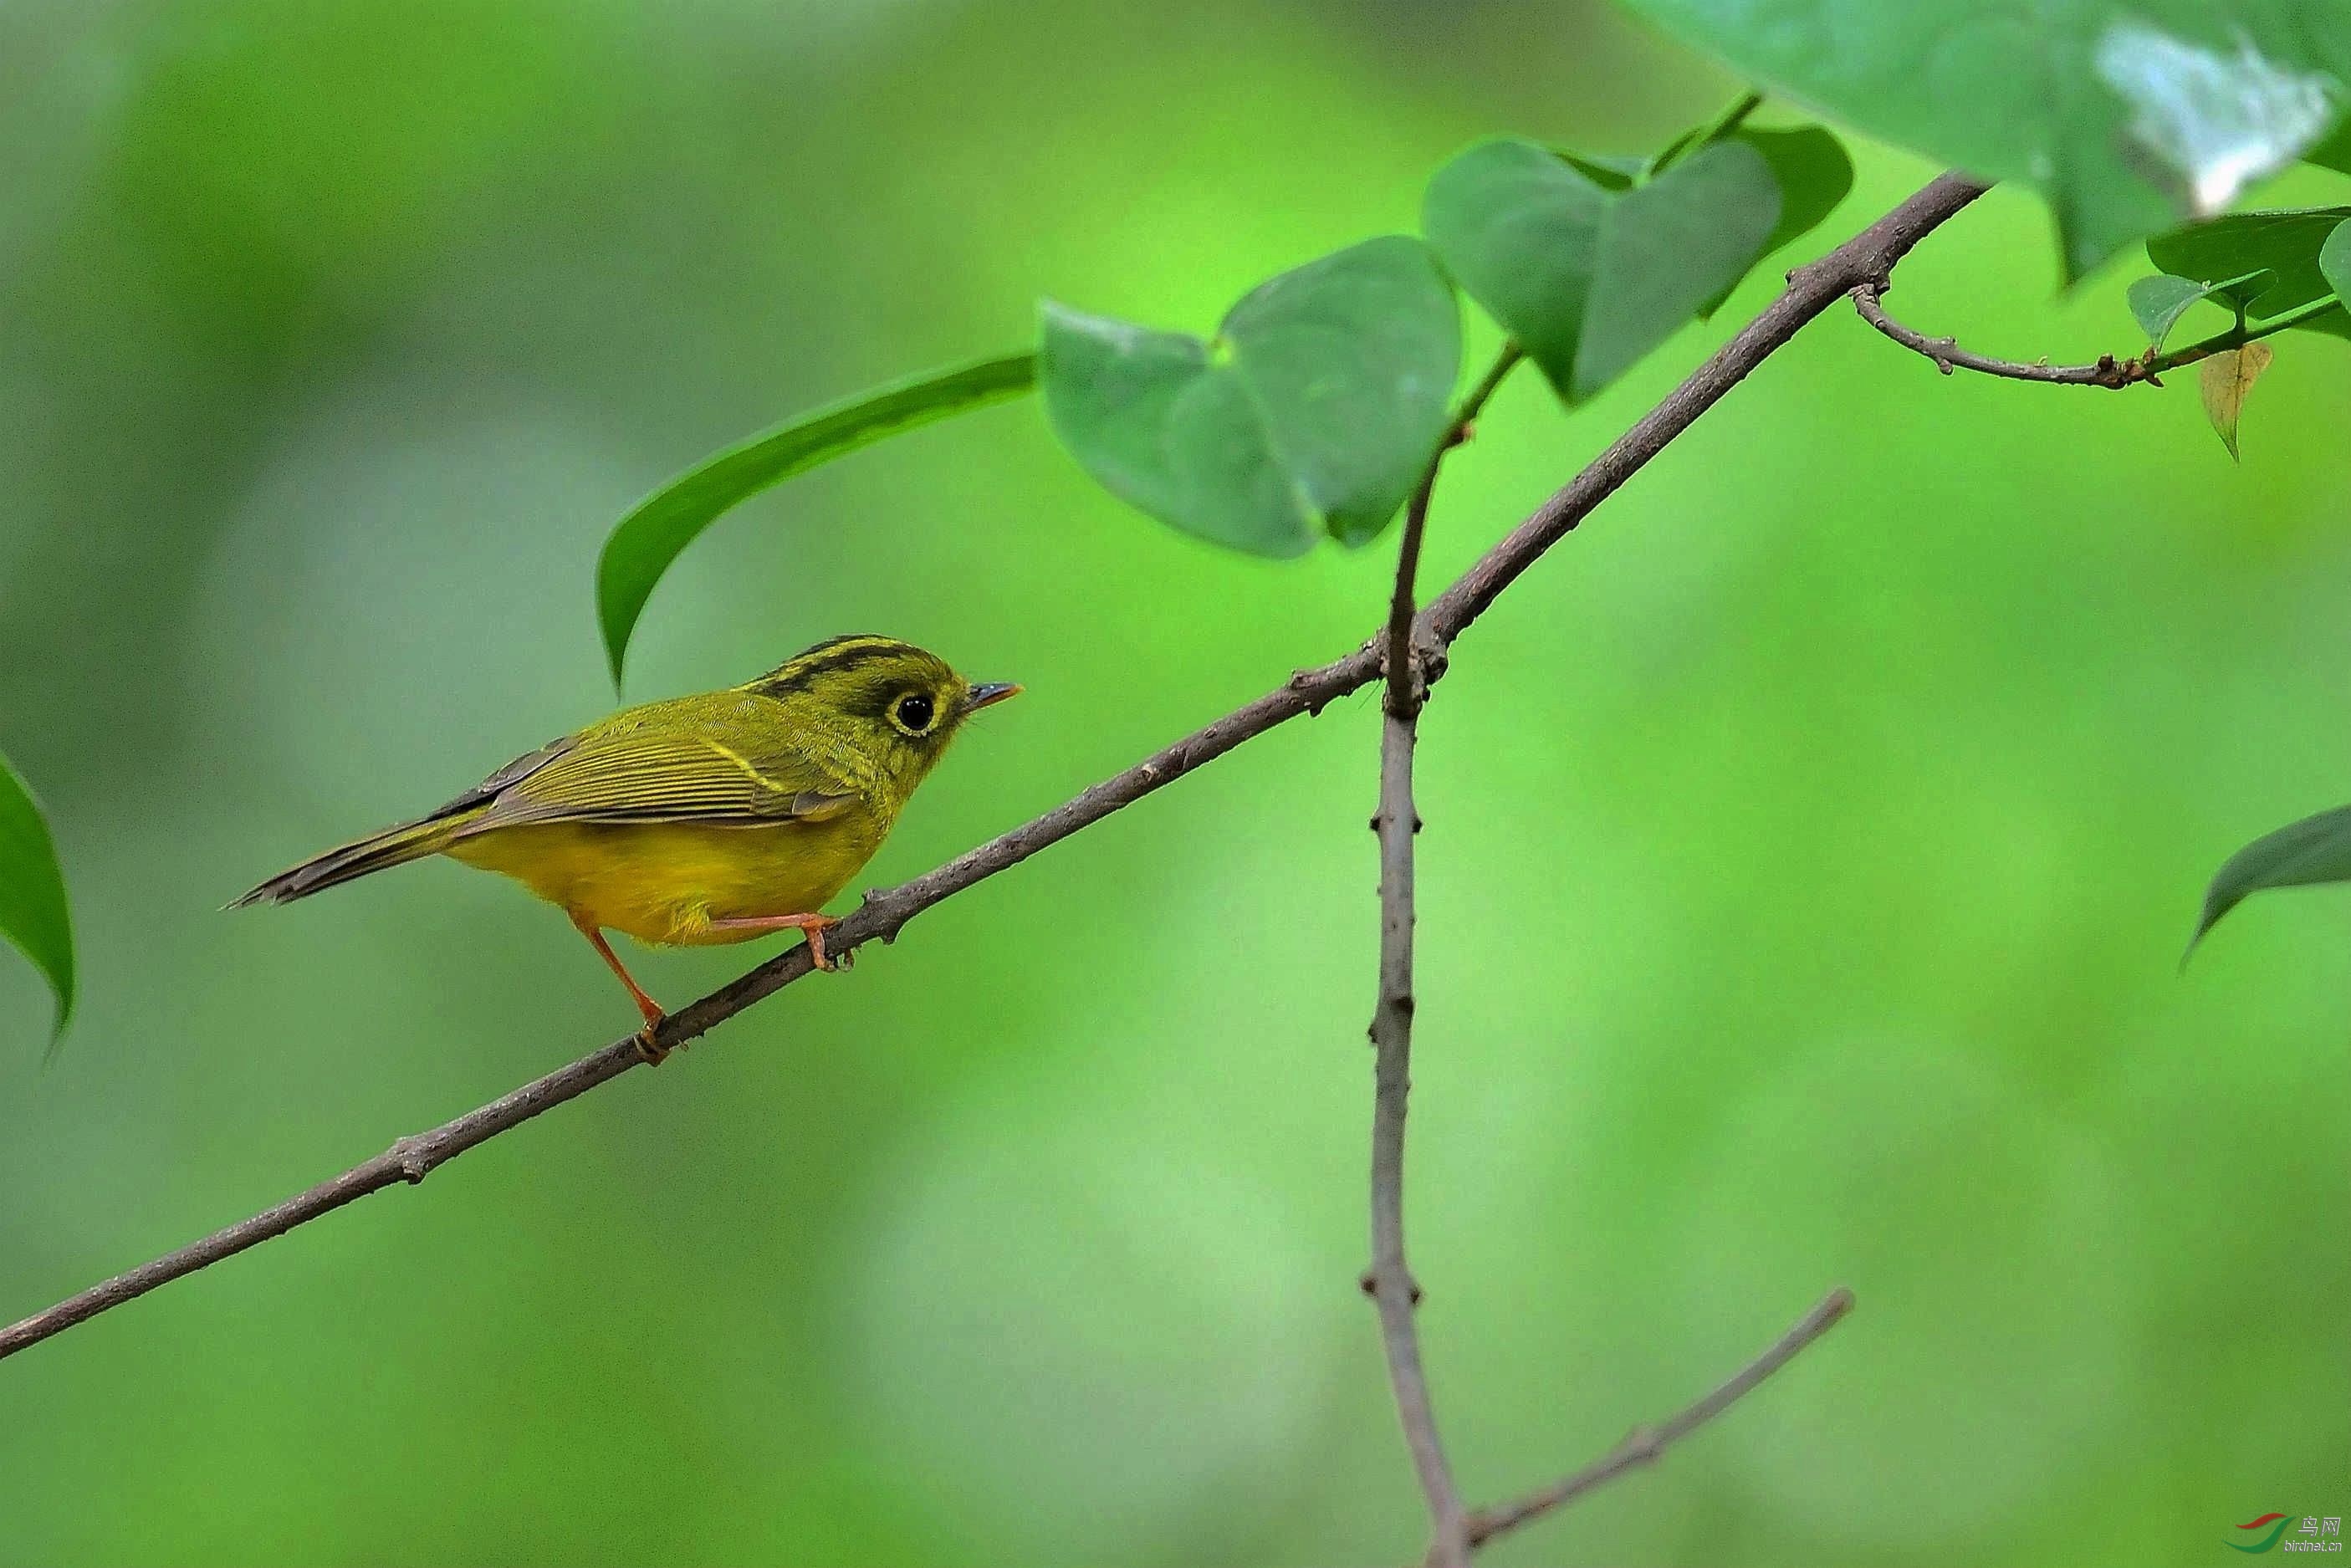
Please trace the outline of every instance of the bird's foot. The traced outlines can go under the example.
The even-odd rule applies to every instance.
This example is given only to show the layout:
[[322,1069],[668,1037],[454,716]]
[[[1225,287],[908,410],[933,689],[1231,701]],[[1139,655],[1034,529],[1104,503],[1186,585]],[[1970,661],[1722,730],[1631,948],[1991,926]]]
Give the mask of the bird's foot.
[[829,972],[849,967],[852,954],[843,953],[836,959],[827,954],[822,934],[841,923],[838,919],[816,914],[769,916],[738,917],[711,920],[710,930],[758,934],[795,929],[802,931],[815,967]]

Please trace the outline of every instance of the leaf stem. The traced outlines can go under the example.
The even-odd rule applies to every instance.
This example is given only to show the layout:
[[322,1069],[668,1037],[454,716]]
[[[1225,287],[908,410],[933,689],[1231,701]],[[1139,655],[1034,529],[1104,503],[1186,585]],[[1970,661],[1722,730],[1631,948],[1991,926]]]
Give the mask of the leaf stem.
[[1764,101],[1764,95],[1759,90],[1750,89],[1728,107],[1706,134],[1705,140],[1710,141],[1735,132],[1743,123]]
[[1685,157],[1734,132],[1764,100],[1761,92],[1750,89],[1703,126],[1683,133],[1655,156],[1642,172],[1643,181],[1656,179]]
[[2160,354],[2145,363],[2146,371],[2158,374],[2269,337],[2324,315],[2342,303],[2336,295],[2332,294],[2257,326],[2249,326],[2241,308],[2235,327],[2182,349]]

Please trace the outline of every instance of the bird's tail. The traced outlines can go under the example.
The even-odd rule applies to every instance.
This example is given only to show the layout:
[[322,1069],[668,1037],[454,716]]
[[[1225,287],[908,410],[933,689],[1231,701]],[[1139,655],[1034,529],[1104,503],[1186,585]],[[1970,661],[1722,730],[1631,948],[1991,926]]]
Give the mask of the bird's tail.
[[367,874],[437,853],[454,841],[473,812],[433,816],[394,827],[329,851],[269,879],[233,901],[227,907],[236,908],[257,904],[287,903]]

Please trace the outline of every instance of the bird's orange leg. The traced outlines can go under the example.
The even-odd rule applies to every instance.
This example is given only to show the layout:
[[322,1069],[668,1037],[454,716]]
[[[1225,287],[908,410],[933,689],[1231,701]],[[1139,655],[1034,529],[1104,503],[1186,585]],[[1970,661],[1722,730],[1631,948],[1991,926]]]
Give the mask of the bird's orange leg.
[[656,1065],[666,1056],[668,1049],[658,1044],[654,1032],[666,1016],[664,1009],[638,985],[622,963],[601,932],[592,925],[575,920],[575,925],[626,988],[645,1019],[645,1028],[638,1037],[639,1049],[649,1062]]
[[709,922],[709,929],[761,934],[797,928],[804,934],[815,967],[831,972],[847,963],[847,954],[837,963],[827,956],[822,936],[823,932],[840,924],[837,919],[816,913],[772,916],[714,919]]

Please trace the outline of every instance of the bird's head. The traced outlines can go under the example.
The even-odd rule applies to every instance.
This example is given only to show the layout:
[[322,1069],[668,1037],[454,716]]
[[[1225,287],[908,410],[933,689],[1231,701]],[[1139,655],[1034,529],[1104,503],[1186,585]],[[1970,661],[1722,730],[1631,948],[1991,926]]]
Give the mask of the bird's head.
[[832,637],[806,650],[745,688],[786,705],[810,741],[847,752],[904,793],[920,782],[971,715],[1019,693],[1017,684],[968,682],[936,654],[903,641],[874,635]]

